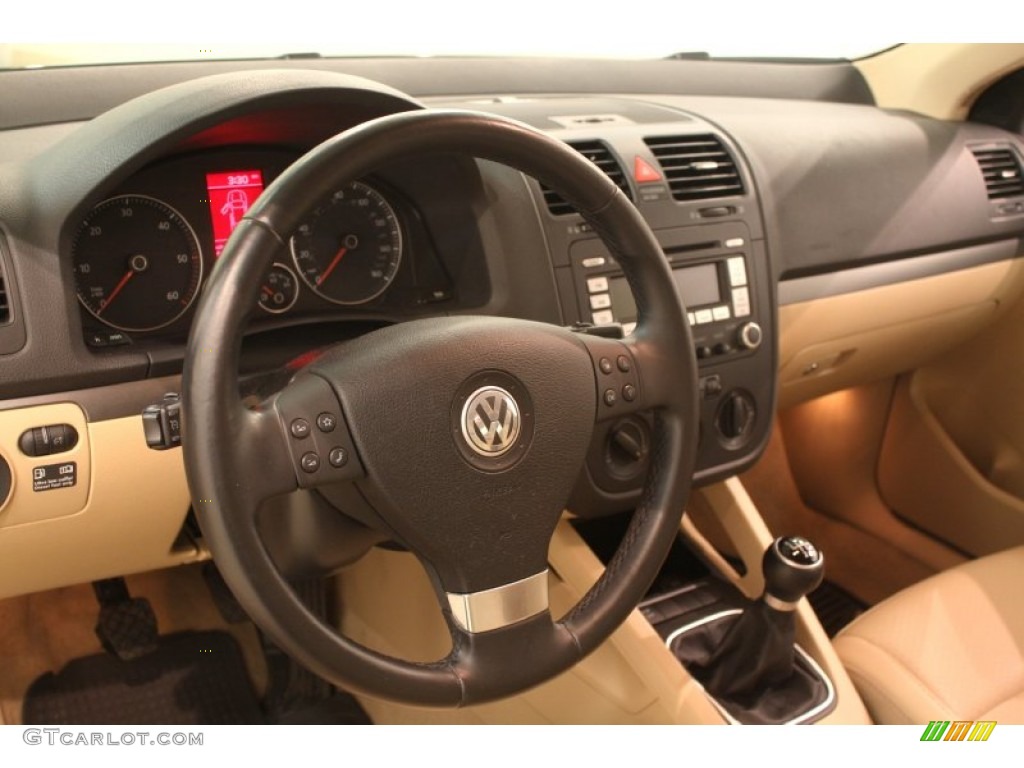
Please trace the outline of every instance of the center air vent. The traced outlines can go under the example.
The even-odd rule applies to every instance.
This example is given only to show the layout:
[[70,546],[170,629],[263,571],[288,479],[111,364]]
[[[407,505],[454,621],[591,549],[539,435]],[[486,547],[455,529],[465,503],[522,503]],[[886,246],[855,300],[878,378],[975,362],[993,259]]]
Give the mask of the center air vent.
[[1024,177],[1019,159],[1014,151],[1008,147],[976,147],[971,150],[975,157],[983,174],[989,200],[997,200],[1024,195]]
[[[632,194],[620,164],[609,148],[603,141],[579,141],[567,142],[574,149],[596,165],[603,172],[632,200]],[[542,184],[541,186],[548,209],[554,215],[563,215],[575,212],[575,208],[568,203],[563,197],[553,190]]]
[[660,163],[674,199],[678,201],[691,201],[740,195],[744,193],[744,187],[734,160],[718,138],[710,134],[647,138],[645,142]]

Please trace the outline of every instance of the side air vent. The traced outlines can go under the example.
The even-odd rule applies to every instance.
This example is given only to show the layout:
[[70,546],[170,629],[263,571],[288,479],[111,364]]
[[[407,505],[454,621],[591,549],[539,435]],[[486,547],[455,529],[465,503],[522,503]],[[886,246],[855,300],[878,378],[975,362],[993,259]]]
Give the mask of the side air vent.
[[[567,142],[574,149],[596,165],[632,200],[632,194],[624,173],[618,161],[609,148],[603,141],[581,141]],[[541,186],[548,209],[552,214],[558,216],[572,213],[576,210],[556,192],[542,184]]]
[[6,283],[4,273],[2,256],[0,259],[0,326],[10,322],[11,318],[11,312],[10,303],[6,287]]
[[660,163],[674,199],[678,201],[691,201],[740,195],[744,193],[743,183],[733,158],[718,138],[710,134],[683,136],[646,138],[645,142]]
[[976,147],[971,149],[983,174],[989,200],[997,200],[1024,195],[1024,176],[1019,158],[1013,150],[1007,147]]

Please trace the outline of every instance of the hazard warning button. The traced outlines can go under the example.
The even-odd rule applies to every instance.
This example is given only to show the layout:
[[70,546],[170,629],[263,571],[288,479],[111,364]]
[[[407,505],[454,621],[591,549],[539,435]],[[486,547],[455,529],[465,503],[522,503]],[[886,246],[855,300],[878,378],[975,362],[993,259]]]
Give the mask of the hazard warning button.
[[637,183],[644,183],[659,182],[663,180],[660,172],[647,161],[639,156],[635,156],[634,161],[634,178]]

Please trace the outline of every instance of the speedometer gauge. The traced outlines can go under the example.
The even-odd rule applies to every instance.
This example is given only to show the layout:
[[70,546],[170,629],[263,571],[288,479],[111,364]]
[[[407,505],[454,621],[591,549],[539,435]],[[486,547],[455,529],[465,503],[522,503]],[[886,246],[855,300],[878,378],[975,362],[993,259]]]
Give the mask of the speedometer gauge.
[[78,230],[73,243],[73,258],[79,299],[90,313],[105,324],[120,330],[138,332],[153,331],[167,326],[183,315],[194,301],[200,286],[203,270],[201,250],[195,234],[188,222],[170,206],[156,199],[139,195],[125,195],[106,200],[93,208]]
[[402,233],[394,209],[378,191],[361,182],[352,182],[336,192],[315,210],[297,229],[291,240],[292,252],[301,277],[313,291],[323,298],[337,304],[350,305],[366,303],[379,296],[389,287],[400,266],[402,254]]

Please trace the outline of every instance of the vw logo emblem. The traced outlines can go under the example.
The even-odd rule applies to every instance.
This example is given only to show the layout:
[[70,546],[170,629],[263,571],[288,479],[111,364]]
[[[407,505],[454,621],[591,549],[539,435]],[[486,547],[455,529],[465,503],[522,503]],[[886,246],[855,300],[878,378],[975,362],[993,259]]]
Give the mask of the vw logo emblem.
[[521,417],[518,404],[508,391],[498,386],[487,386],[476,390],[467,400],[462,410],[460,422],[463,437],[474,452],[481,456],[493,458],[504,454],[514,446],[519,436],[521,427]]

